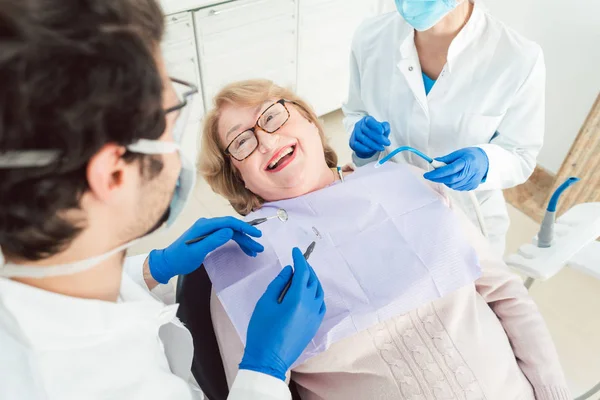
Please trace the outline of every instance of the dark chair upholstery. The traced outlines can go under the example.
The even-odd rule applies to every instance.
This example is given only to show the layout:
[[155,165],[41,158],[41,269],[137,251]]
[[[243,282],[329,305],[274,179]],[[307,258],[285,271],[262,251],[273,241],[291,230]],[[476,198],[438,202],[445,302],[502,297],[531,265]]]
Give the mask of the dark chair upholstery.
[[[194,346],[194,354],[192,366],[192,373],[208,400],[226,400],[229,392],[223,365],[213,325],[210,311],[211,283],[205,269],[201,267],[194,272],[184,277],[179,276],[176,295],[179,305],[178,316],[192,334]],[[301,400],[293,380],[290,385],[293,400]]]

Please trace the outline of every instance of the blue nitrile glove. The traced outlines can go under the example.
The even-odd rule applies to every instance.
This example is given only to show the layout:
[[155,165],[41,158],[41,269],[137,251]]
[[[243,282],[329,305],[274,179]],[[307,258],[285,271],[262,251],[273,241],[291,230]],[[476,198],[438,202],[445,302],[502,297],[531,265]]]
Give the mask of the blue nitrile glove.
[[292,275],[292,266],[286,266],[271,283],[257,303],[249,323],[245,352],[239,368],[264,373],[283,380],[287,371],[298,358],[315,335],[324,317],[326,309],[323,290],[319,281],[314,271],[304,258],[302,252],[295,247],[292,254],[295,268],[291,285],[281,304],[278,304],[278,298]]
[[489,160],[485,151],[477,147],[470,147],[461,149],[443,157],[435,159],[448,165],[423,174],[425,178],[431,181],[444,184],[453,190],[462,191],[468,191],[476,189],[481,183],[485,182],[489,167]]
[[389,146],[391,143],[389,139],[390,130],[390,126],[388,122],[381,123],[371,116],[366,116],[355,124],[350,140],[350,146],[357,156],[364,159],[372,157],[378,152],[383,151],[385,146]]
[[[264,250],[263,246],[249,237],[262,237],[261,231],[245,222],[232,217],[220,217],[211,219],[201,218],[172,244],[164,249],[152,250],[149,255],[149,269],[152,276],[157,282],[165,284],[173,277],[177,275],[186,275],[196,270],[201,265],[208,254],[225,244],[230,240],[234,240],[247,255],[253,257]],[[207,234],[211,235],[200,241],[189,245],[184,242]]]

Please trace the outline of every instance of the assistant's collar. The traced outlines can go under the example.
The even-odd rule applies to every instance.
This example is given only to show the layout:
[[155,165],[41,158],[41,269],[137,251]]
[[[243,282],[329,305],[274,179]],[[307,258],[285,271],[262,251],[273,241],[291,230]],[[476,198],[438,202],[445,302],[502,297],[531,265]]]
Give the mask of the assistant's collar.
[[[485,14],[487,10],[482,1],[475,0],[472,14],[469,20],[454,39],[449,47],[447,59],[447,68],[448,72],[452,72],[452,67],[454,62],[462,51],[471,43],[479,37],[485,25]],[[418,55],[414,41],[415,36],[415,32],[414,28],[404,21],[402,17],[398,14],[398,18],[402,25],[399,36],[398,42],[400,43],[399,48],[401,59],[418,59]]]

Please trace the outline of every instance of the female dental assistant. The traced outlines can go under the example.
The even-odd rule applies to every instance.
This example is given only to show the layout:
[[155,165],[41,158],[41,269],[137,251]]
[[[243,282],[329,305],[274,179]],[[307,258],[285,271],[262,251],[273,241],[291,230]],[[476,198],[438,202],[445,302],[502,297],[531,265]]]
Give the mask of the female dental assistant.
[[[411,146],[449,165],[424,174],[427,179],[444,184],[455,191],[452,195],[475,222],[473,206],[461,192],[475,190],[485,221],[489,239],[500,254],[504,252],[505,237],[509,222],[502,190],[524,183],[534,171],[537,156],[543,144],[545,95],[545,66],[541,48],[507,27],[488,13],[479,1],[457,0],[396,0],[398,13],[390,13],[367,20],[358,29],[353,40],[350,67],[350,80],[348,101],[343,108],[345,115],[344,123],[350,139],[354,162],[359,166],[377,159],[382,153],[400,146]],[[397,159],[428,169],[429,165],[418,157],[402,152]]]

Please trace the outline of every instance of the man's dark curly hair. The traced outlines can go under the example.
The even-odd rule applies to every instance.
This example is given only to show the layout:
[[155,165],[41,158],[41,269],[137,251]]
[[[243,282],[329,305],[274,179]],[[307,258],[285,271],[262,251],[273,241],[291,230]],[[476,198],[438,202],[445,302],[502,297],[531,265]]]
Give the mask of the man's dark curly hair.
[[[85,228],[86,220],[68,221],[64,216],[64,211],[78,208],[82,194],[87,190],[86,168],[90,158],[109,142],[127,146],[140,138],[157,139],[162,135],[166,125],[162,102],[163,84],[155,56],[164,30],[162,11],[155,0],[0,0],[0,154],[22,150],[58,150],[60,157],[50,165],[42,167],[0,167],[0,247],[5,254],[30,260],[39,260],[60,252]],[[125,158],[129,163],[139,159],[142,170],[152,176],[160,172],[163,164],[150,157],[127,152]]]

